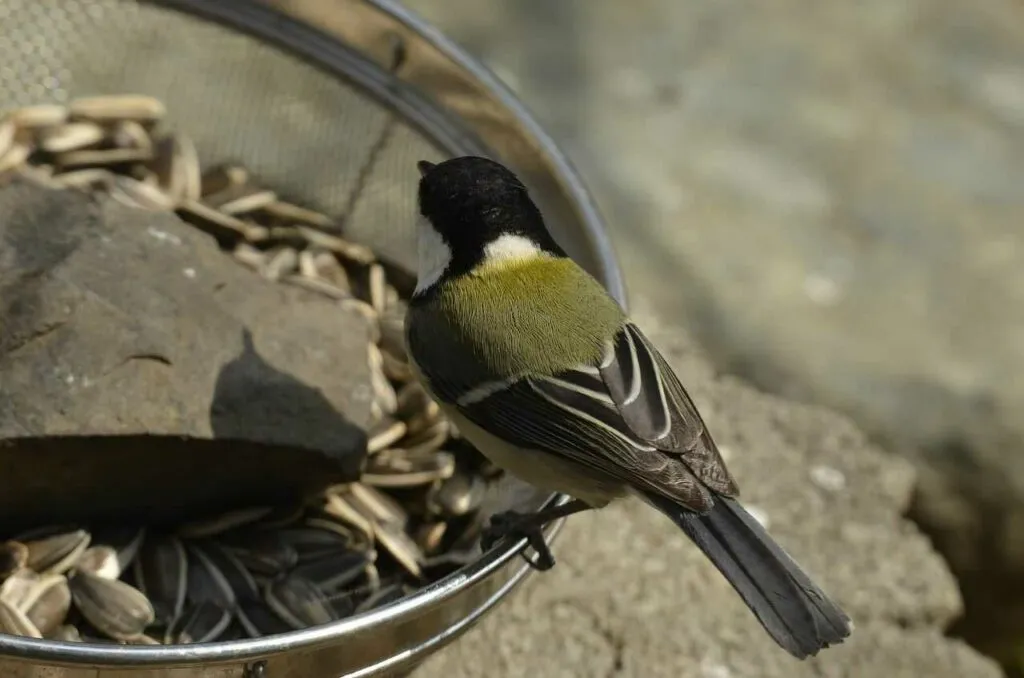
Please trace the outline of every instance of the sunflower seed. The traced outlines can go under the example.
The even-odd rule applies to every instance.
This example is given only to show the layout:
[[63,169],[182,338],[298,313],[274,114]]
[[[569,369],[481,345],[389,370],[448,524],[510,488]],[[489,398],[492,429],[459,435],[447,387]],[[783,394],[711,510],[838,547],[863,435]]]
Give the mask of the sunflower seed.
[[227,535],[220,540],[223,545],[245,568],[254,573],[272,577],[291,569],[298,560],[298,552],[275,532],[265,531],[253,532],[231,535]]
[[407,383],[413,380],[414,374],[410,365],[403,360],[394,356],[390,351],[382,350],[382,371],[389,380],[401,383]]
[[[326,280],[315,278],[305,277],[301,275],[286,275],[281,278],[283,282],[297,286],[307,290],[320,293],[338,300],[345,299],[351,296],[349,292],[334,285]],[[266,268],[269,269],[269,263]]]
[[346,548],[357,548],[367,543],[366,539],[359,539],[360,531],[347,524],[342,523],[327,516],[320,517],[312,516],[305,520],[303,524],[308,528],[316,530],[333,535],[336,542],[343,544]]
[[295,575],[291,575],[283,579],[272,582],[266,590],[264,599],[267,605],[290,627],[297,630],[328,623],[335,620],[335,616],[323,593],[310,581]]
[[71,116],[85,118],[98,121],[118,121],[127,119],[145,122],[155,122],[166,115],[165,106],[161,101],[155,98],[143,95],[125,94],[127,95],[108,95],[83,97],[72,100],[69,106]]
[[266,259],[265,253],[248,244],[243,242],[238,244],[233,251],[233,255],[236,260],[253,269],[260,269],[264,266]]
[[[176,212],[181,218],[207,233],[218,239],[232,240],[239,237],[244,237],[249,229],[248,225],[238,218],[224,214],[197,201],[183,198],[177,205]],[[168,190],[169,194],[173,196],[173,192]]]
[[120,148],[112,149],[90,150],[78,150],[62,154],[56,157],[56,165],[61,169],[92,167],[106,167],[148,161],[152,154],[144,149]]
[[6,152],[0,156],[0,173],[13,169],[21,165],[27,161],[31,153],[31,148],[27,145],[16,142],[8,148]]
[[89,546],[91,535],[83,530],[72,531],[25,543],[28,550],[27,566],[41,574],[58,574],[63,573],[72,568],[82,554]]
[[187,548],[189,556],[188,561],[188,577],[187,600],[192,605],[196,605],[206,602],[212,602],[225,609],[231,609],[235,607],[237,598],[230,582],[226,577],[207,555],[204,549],[195,544],[189,544]]
[[368,292],[371,305],[378,313],[384,313],[386,305],[386,284],[384,268],[379,264],[374,263],[369,267],[368,276]]
[[376,558],[376,554],[374,551],[374,562],[368,562],[364,568],[364,572],[367,582],[367,589],[371,591],[375,591],[379,589],[381,584],[379,573],[375,563]]
[[365,516],[371,518],[375,538],[395,559],[403,567],[413,575],[419,576],[421,572],[419,561],[424,557],[419,548],[404,529],[409,517],[398,503],[386,495],[371,487],[362,483],[351,483],[349,502]]
[[409,592],[405,586],[399,583],[396,583],[379,589],[364,600],[356,607],[355,612],[357,614],[381,607],[392,603],[397,602],[407,596]]
[[354,614],[357,607],[357,599],[362,592],[362,588],[353,590],[344,591],[330,595],[326,595],[325,598],[335,619],[342,619],[350,616]]
[[53,178],[53,170],[52,166],[40,165],[30,165],[26,164],[14,169],[20,176],[41,186],[48,188],[59,188],[60,186],[56,184]]
[[180,199],[188,201],[199,201],[201,197],[201,187],[202,183],[201,170],[197,150],[191,139],[184,135],[175,135],[172,153],[171,171],[175,174],[174,184],[181,188]]
[[419,547],[402,527],[393,523],[376,523],[375,528],[375,536],[377,540],[394,559],[413,576],[419,577],[422,572],[420,563],[424,556]]
[[269,190],[249,190],[236,196],[227,195],[225,201],[222,197],[219,202],[216,195],[203,200],[224,213],[237,216],[257,211],[276,200],[276,194]]
[[268,258],[261,272],[264,277],[269,280],[275,281],[296,270],[298,263],[298,254],[296,250],[290,247],[284,246],[273,249],[269,254]]
[[147,626],[155,622],[155,614],[152,604],[142,592],[119,580],[109,580],[84,572],[78,572],[69,580],[74,605],[85,619],[100,632],[113,639],[124,640],[136,637],[142,634]]
[[153,141],[151,136],[139,122],[132,120],[123,120],[116,123],[112,128],[109,135],[111,141],[116,147],[123,148],[131,148],[142,149],[150,153],[153,153]]
[[56,185],[71,188],[106,188],[113,184],[115,175],[105,169],[97,168],[92,168],[61,173],[54,176],[53,180]]
[[201,176],[201,194],[203,198],[223,191],[229,188],[243,185],[249,182],[249,173],[245,168],[235,165],[219,165],[209,170]]
[[26,636],[34,638],[42,638],[42,634],[28,618],[24,613],[10,605],[5,601],[0,598],[0,632],[12,635]]
[[11,540],[0,544],[0,580],[22,568],[26,567],[29,553],[28,548],[23,543]]
[[[126,527],[114,528],[108,527],[97,530],[93,535],[92,543],[113,548],[117,555],[117,567],[121,573],[127,572],[137,555],[144,540],[146,532],[143,528]],[[79,567],[82,567],[84,556],[79,562]]]
[[377,402],[385,414],[394,414],[397,409],[397,397],[394,389],[391,385],[383,371],[383,357],[379,348],[374,344],[368,344],[368,359],[370,370],[370,379],[376,402]]
[[367,440],[367,450],[370,455],[379,452],[392,445],[402,438],[405,434],[407,429],[405,422],[397,419],[384,419],[376,424],[368,431]]
[[236,610],[238,620],[249,636],[255,638],[289,632],[293,630],[291,626],[282,620],[269,606],[263,599],[259,600],[242,602]]
[[356,551],[342,548],[335,551],[329,551],[310,559],[305,560],[295,567],[292,573],[312,582],[325,594],[331,594],[336,593],[344,587],[360,578],[364,574],[366,565],[373,561],[375,556],[374,552]]
[[237,640],[241,640],[249,637],[249,636],[244,627],[237,618],[237,610],[232,621],[225,630],[217,639],[222,642]]
[[328,216],[300,206],[278,200],[264,207],[263,211],[271,217],[284,222],[296,222],[324,229],[331,229],[334,225],[334,221]]
[[419,454],[414,454],[398,449],[392,449],[380,453],[368,459],[362,477],[362,482],[379,488],[402,488],[426,485],[451,477],[455,470],[456,464],[454,456],[445,452],[430,452]]
[[209,519],[194,521],[180,526],[176,531],[179,536],[187,538],[202,538],[215,536],[236,528],[254,523],[271,514],[275,510],[271,507],[250,507],[226,512]]
[[54,575],[46,578],[38,584],[39,590],[34,600],[21,609],[30,622],[44,635],[49,635],[64,623],[71,606],[71,595],[68,580],[62,575]]
[[82,637],[77,627],[73,625],[63,625],[55,630],[50,637],[53,640],[65,642],[82,642]]
[[97,576],[109,579],[117,579],[121,577],[122,569],[118,553],[113,547],[102,545],[95,545],[85,550],[76,564],[76,570],[88,572]]
[[188,560],[183,542],[172,536],[159,536],[146,540],[134,565],[135,580],[139,588],[149,599],[153,607],[157,624],[171,626],[179,619],[184,607],[187,586]]
[[440,546],[447,530],[448,523],[441,521],[422,524],[417,530],[415,537],[415,542],[424,554],[430,554],[436,552]]
[[153,211],[164,211],[174,208],[174,200],[158,187],[126,176],[114,176],[109,187],[111,197],[121,203],[131,207]]
[[29,569],[24,568],[16,571],[8,576],[0,586],[0,600],[16,608],[20,608],[35,595],[36,588],[41,580],[41,576]]
[[130,638],[124,639],[124,643],[128,645],[162,645],[161,641],[151,636],[143,634]]
[[319,274],[316,263],[316,257],[313,251],[308,249],[304,249],[299,254],[299,275],[307,278],[314,279],[318,278]]
[[440,417],[441,413],[439,405],[430,397],[419,383],[414,383],[405,384],[397,394],[396,401],[397,408],[396,415],[402,419],[409,420],[420,417],[430,423]]
[[251,573],[241,563],[238,558],[218,544],[211,542],[196,550],[196,554],[207,559],[207,567],[211,565],[217,569],[228,582],[236,599],[241,600],[256,599],[259,595],[259,588]]
[[311,228],[302,226],[296,228],[297,234],[305,241],[313,245],[329,250],[354,263],[364,265],[370,265],[376,261],[376,257],[372,250],[362,245],[347,241],[337,236]]
[[14,143],[17,129],[15,124],[8,118],[0,119],[0,156],[1,158]]
[[404,527],[408,519],[408,515],[397,501],[391,497],[370,486],[358,482],[347,485],[348,495],[345,499],[354,509],[372,522],[386,522],[399,524]]
[[410,455],[419,455],[438,451],[445,443],[449,436],[449,421],[445,419],[438,419],[428,427],[412,436],[408,436],[402,443],[403,448]]
[[372,538],[373,532],[372,524],[363,513],[358,510],[337,491],[331,491],[326,494],[323,511],[331,517],[354,528],[364,535]]
[[97,144],[103,140],[105,136],[104,129],[98,125],[90,122],[74,122],[43,130],[39,135],[39,144],[42,150],[51,153],[63,153],[83,149]]
[[[315,251],[313,258],[316,272],[315,275],[324,279],[341,289],[350,292],[351,288],[347,274],[334,254],[326,251]],[[305,250],[308,252],[314,252],[314,250]]]
[[428,505],[433,512],[448,517],[456,517],[465,515],[478,509],[482,503],[487,491],[487,484],[480,476],[463,473],[456,473],[432,489],[428,496]]
[[7,115],[7,119],[19,128],[28,129],[34,129],[55,126],[64,123],[68,117],[68,110],[63,106],[52,104],[44,104],[20,108],[13,111]]
[[294,524],[303,516],[306,510],[305,503],[301,501],[290,504],[282,504],[274,506],[272,510],[266,515],[260,518],[252,527],[266,530],[279,528]]
[[231,624],[234,619],[231,611],[211,601],[205,601],[188,609],[183,616],[178,627],[168,631],[165,642],[169,644],[173,643],[184,644],[212,642],[218,640]]

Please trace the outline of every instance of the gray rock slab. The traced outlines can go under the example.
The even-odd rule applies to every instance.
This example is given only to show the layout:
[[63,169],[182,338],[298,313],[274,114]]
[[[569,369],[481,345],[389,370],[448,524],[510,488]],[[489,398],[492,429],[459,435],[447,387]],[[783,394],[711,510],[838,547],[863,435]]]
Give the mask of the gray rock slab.
[[0,435],[0,513],[6,526],[53,520],[123,518],[157,521],[255,502],[277,500],[357,477],[364,452],[370,397],[366,347],[370,336],[366,320],[311,292],[267,281],[232,261],[212,239],[169,213],[147,212],[75,191],[54,191],[18,179],[0,187]]
[[465,637],[430,660],[415,674],[416,678],[493,676],[724,678],[876,677],[995,678],[1003,674],[993,663],[960,642],[943,637],[942,630],[961,609],[955,581],[926,538],[901,515],[909,499],[915,474],[909,464],[872,446],[849,420],[820,408],[796,404],[758,392],[732,378],[718,377],[682,330],[659,324],[650,312],[636,315],[684,381],[728,456],[746,502],[768,519],[771,533],[848,610],[857,627],[847,643],[800,663],[775,646],[723,578],[670,522],[638,502],[630,501],[570,518],[554,549],[558,564],[547,574],[536,574]]

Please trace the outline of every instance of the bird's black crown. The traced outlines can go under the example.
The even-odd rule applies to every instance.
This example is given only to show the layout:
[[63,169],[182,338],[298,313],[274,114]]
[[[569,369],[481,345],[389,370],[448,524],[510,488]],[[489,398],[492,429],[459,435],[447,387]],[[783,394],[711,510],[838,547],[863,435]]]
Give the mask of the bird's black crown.
[[530,238],[542,249],[561,257],[565,254],[550,235],[539,210],[530,197],[525,186],[513,172],[499,163],[483,157],[461,156],[436,164],[423,161],[417,164],[422,175],[419,186],[419,209],[449,246],[457,259],[479,259],[486,245],[502,235],[511,234]]

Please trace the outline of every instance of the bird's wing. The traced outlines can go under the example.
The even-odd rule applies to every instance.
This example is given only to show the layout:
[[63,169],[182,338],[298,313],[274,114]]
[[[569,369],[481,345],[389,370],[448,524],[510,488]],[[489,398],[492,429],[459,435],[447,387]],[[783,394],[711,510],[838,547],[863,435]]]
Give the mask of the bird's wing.
[[552,376],[513,378],[497,382],[483,382],[468,390],[436,394],[456,404],[467,418],[490,432],[526,448],[538,449],[558,454],[644,490],[671,498],[696,511],[708,510],[713,503],[708,489],[731,496],[737,492],[735,485],[690,398],[660,354],[634,325],[626,324],[598,364],[577,366]]

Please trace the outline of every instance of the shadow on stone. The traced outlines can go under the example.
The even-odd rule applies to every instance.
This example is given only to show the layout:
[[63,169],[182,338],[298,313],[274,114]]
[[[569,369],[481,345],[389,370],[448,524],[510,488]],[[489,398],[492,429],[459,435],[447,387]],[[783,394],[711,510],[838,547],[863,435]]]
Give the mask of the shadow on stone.
[[243,440],[259,440],[266,443],[323,451],[326,456],[343,465],[351,449],[365,448],[366,440],[364,431],[350,422],[336,410],[319,389],[308,385],[271,365],[257,350],[250,330],[243,329],[243,349],[238,356],[224,365],[217,378],[210,410],[210,424],[214,439],[222,441]]

